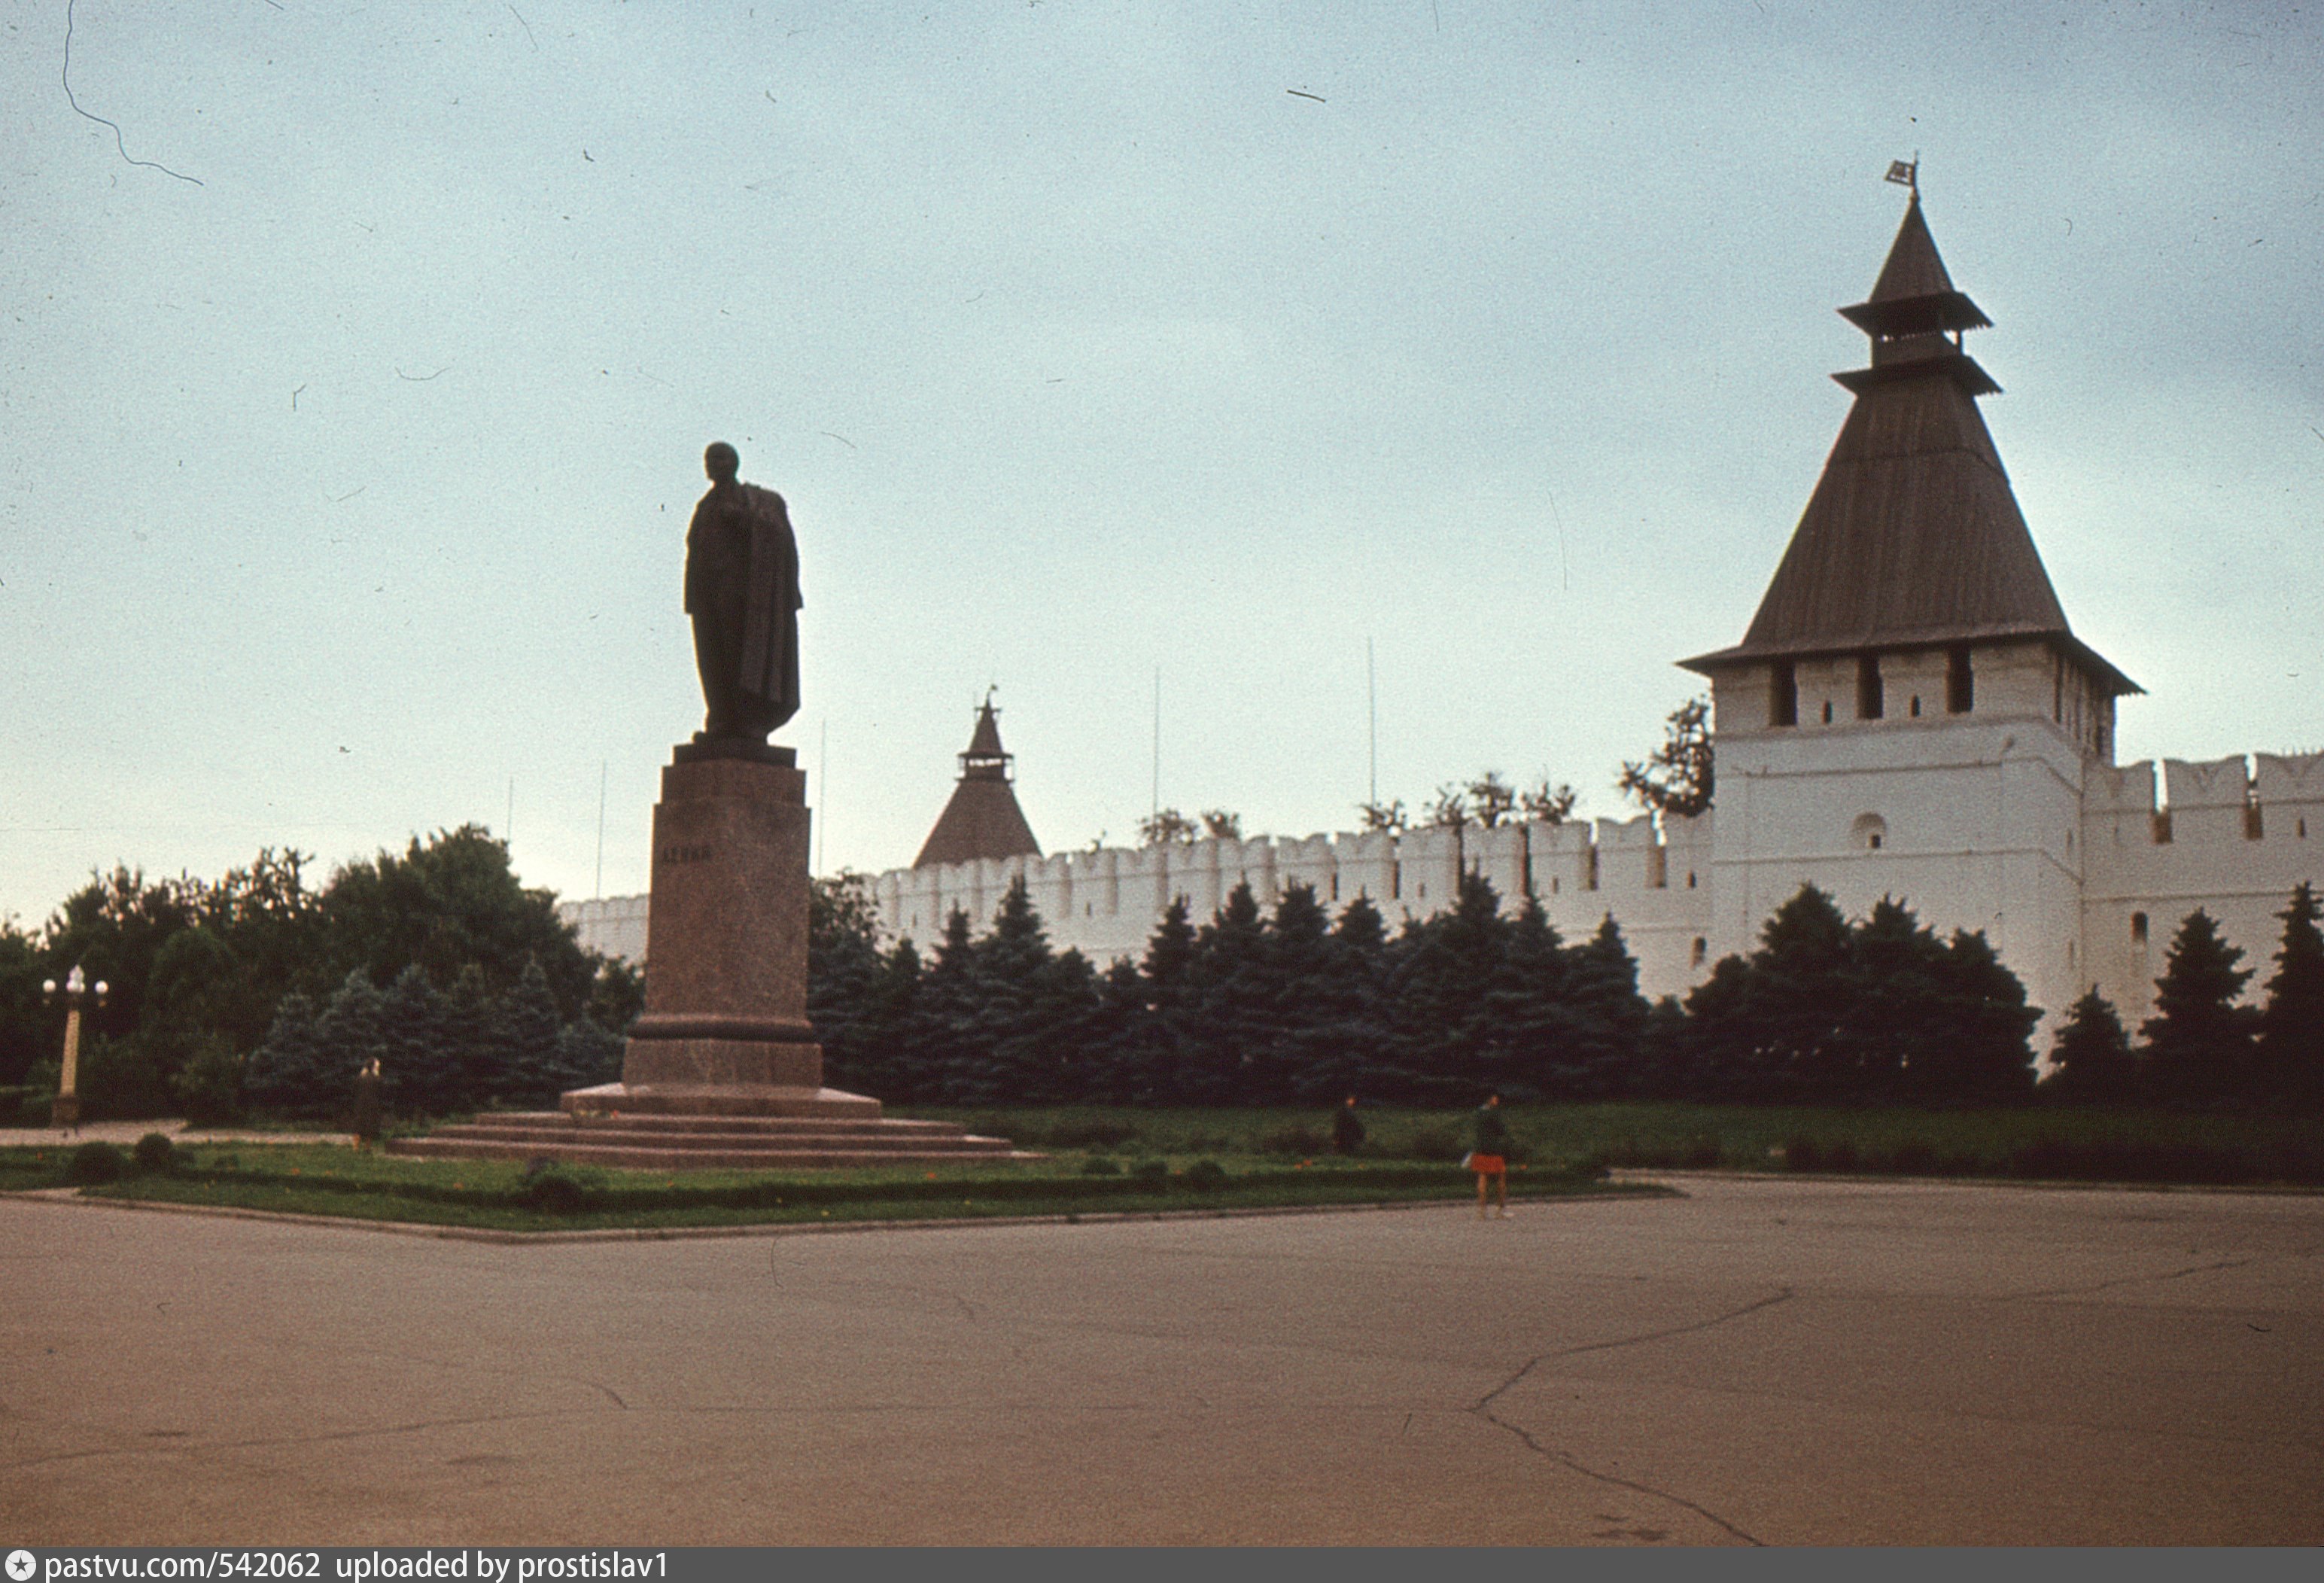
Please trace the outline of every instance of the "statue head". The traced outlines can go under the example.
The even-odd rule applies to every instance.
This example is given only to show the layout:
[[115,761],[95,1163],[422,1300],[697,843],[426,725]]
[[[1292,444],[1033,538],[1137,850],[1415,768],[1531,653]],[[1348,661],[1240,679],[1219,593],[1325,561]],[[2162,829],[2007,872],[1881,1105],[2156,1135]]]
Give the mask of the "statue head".
[[730,484],[737,478],[740,457],[734,448],[724,442],[713,442],[705,451],[704,465],[706,475],[716,484]]

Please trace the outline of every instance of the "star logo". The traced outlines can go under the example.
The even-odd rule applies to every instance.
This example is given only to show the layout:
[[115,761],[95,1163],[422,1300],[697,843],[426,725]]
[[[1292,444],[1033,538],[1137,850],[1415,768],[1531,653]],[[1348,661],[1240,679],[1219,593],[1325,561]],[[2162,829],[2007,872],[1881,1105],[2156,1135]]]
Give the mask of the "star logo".
[[14,1583],[26,1583],[34,1574],[37,1565],[35,1558],[29,1551],[20,1548],[11,1551],[6,1558],[5,1566],[7,1577]]

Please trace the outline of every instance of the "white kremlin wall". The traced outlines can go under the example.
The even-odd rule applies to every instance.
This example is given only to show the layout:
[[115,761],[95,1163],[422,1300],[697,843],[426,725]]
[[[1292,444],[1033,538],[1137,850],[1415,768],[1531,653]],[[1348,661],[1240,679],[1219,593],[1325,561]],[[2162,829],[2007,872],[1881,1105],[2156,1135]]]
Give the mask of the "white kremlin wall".
[[[2061,810],[2057,839],[2021,851],[1996,850],[1994,820],[1945,789],[1946,766],[1911,751],[1868,764],[1857,735],[1849,763],[1825,776],[1751,774],[1754,754],[1738,740],[1720,764],[1720,808],[1698,819],[1611,820],[1224,840],[1138,849],[1112,848],[886,871],[870,882],[884,936],[932,947],[954,907],[985,930],[1011,881],[1021,874],[1056,949],[1076,949],[1099,964],[1140,955],[1172,896],[1185,896],[1194,922],[1205,922],[1240,882],[1270,911],[1286,883],[1305,882],[1333,915],[1358,895],[1370,896],[1391,929],[1449,905],[1463,866],[1483,874],[1513,912],[1529,884],[1568,941],[1584,939],[1611,915],[1637,960],[1644,994],[1683,995],[1724,952],[1750,949],[1767,914],[1812,880],[1855,914],[1890,893],[1939,929],[1983,928],[2052,1021],[2093,983],[2133,1029],[2151,1010],[2153,983],[2181,919],[2201,906],[2255,970],[2246,996],[2255,1004],[2271,969],[2288,893],[2303,880],[2324,889],[2324,754],[2200,764],[2166,761],[2159,782],[2151,760],[2117,767],[2084,758],[2078,796],[2066,796],[2069,772],[2041,753],[1997,782],[1997,796]],[[635,963],[645,958],[647,897],[561,903],[586,946]],[[1887,837],[1877,848],[1830,810],[1869,799],[1884,810]],[[1968,747],[1958,723],[1921,740]],[[1863,776],[1837,801],[1808,782],[1832,784]],[[1823,816],[1793,829],[1811,804]]]

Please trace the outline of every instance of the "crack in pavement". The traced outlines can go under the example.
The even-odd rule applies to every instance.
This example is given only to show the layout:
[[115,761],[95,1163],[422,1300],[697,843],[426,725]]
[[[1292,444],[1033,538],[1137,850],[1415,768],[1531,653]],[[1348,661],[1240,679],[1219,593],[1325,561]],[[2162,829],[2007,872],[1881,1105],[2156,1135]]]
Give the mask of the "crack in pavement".
[[1766,1542],[1720,1515],[1682,1495],[1593,1468],[1567,1452],[1544,1446],[1528,1430],[1492,1412],[1492,1403],[1543,1364],[1560,1358],[1629,1347],[1711,1328],[1792,1300],[1796,1292],[1787,1286],[1776,1293],[1708,1319],[1641,1334],[1553,1350],[1531,1358],[1468,1410],[1500,1429],[1514,1435],[1535,1453],[1593,1480],[1660,1499],[1691,1511],[1749,1545],[1764,1547]]
[[2159,1274],[2133,1275],[2082,1285],[2004,1294],[1994,1301],[2011,1301],[2088,1294],[2124,1286],[2172,1281],[2200,1273],[2243,1267],[2260,1262],[2263,1255],[2251,1256],[2190,1266]]

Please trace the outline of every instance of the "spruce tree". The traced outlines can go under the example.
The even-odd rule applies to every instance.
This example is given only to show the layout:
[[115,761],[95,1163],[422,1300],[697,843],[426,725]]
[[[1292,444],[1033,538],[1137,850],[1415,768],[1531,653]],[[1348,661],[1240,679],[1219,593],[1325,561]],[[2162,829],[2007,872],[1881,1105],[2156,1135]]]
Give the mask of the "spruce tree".
[[1055,958],[1022,875],[1013,878],[996,912],[993,927],[974,947],[977,990],[973,1045],[982,1060],[956,1070],[954,1086],[961,1102],[980,1104],[1044,1103],[1054,1097],[1053,1065],[1063,1052],[1054,1047],[1051,1024],[1059,1013],[1050,970]]
[[[1772,915],[1762,929],[1760,948],[1733,971],[1721,967],[1689,998],[1697,1070],[1719,1097],[1755,1102],[1820,1102],[1844,1096],[1849,1059],[1847,1034],[1848,1012],[1853,999],[1853,942],[1847,921],[1824,892],[1808,884]],[[1843,1080],[1842,1095],[1831,1092],[1836,1077]]]
[[1485,1014],[1497,1032],[1492,1066],[1481,1073],[1485,1088],[1515,1101],[1581,1098],[1595,1093],[1569,1000],[1569,954],[1535,895],[1528,891],[1518,912],[1503,929],[1498,969],[1485,999]]
[[2042,1014],[2027,1004],[2024,984],[2002,964],[1982,931],[1955,930],[1933,966],[1935,1000],[1922,1023],[1926,1034],[1906,1075],[1905,1094],[1923,1103],[1992,1105],[2021,1102],[2034,1092],[2035,1061],[2028,1039]]
[[525,1105],[555,1104],[561,1091],[565,1075],[559,1059],[558,1038],[561,1029],[557,1003],[546,975],[538,963],[528,963],[514,986],[493,1003],[488,1026],[488,1036],[499,1075],[493,1088],[499,1096]]
[[244,1095],[251,1106],[287,1116],[304,1115],[325,1091],[324,1075],[328,1067],[321,1041],[319,1010],[307,995],[294,991],[281,996],[265,1040],[252,1056],[244,1076]]
[[1299,1096],[1303,1100],[1333,1102],[1352,1094],[1365,1099],[1391,1097],[1397,1075],[1383,1012],[1384,986],[1388,976],[1389,949],[1384,920],[1369,897],[1360,894],[1343,907],[1331,931],[1324,1025],[1319,1040],[1324,1053],[1305,1069]]
[[2052,1073],[2040,1085],[2043,1095],[2070,1103],[2126,1104],[2136,1089],[2136,1061],[2116,1008],[2094,987],[2075,1002],[2059,1030],[2052,1051]]
[[390,1109],[408,1115],[441,1115],[454,1108],[461,1076],[458,1069],[463,1053],[449,1037],[444,1002],[416,962],[399,974],[380,1000],[382,1097]]
[[353,1099],[355,1078],[370,1062],[387,1059],[382,995],[362,968],[352,969],[326,1008],[318,1026],[324,1059],[318,1091],[311,1097],[309,1115],[337,1117],[345,1113]]
[[2239,1094],[2247,1081],[2254,1027],[2260,1014],[2236,1003],[2254,970],[2237,967],[2244,953],[2223,940],[2209,913],[2200,908],[2184,920],[2167,953],[2165,972],[2156,982],[2155,1014],[2142,1024],[2144,1082],[2151,1095],[2166,1102],[2209,1103]]
[[862,1083],[862,1072],[876,1059],[866,1021],[874,1015],[873,1001],[884,965],[879,948],[876,910],[864,876],[849,873],[813,882],[809,891],[807,1011],[823,1050],[827,1077],[833,1085],[844,1088]]
[[1340,1004],[1345,986],[1337,967],[1341,952],[1331,936],[1331,922],[1308,884],[1287,882],[1265,930],[1261,988],[1267,1001],[1263,1013],[1266,1032],[1250,1072],[1250,1102],[1269,1105],[1290,1103],[1309,1092],[1309,1069],[1331,1062],[1336,1041],[1334,1027],[1345,1009]]
[[1187,1016],[1177,1032],[1180,1049],[1176,1085],[1180,1103],[1194,1105],[1242,1104],[1250,1085],[1248,1069],[1269,1035],[1264,922],[1250,884],[1239,883],[1210,921],[1199,930],[1188,975]]
[[2285,911],[2276,916],[2284,924],[2273,976],[2266,984],[2267,999],[2261,1021],[2256,1051],[2257,1088],[2261,1096],[2308,1108],[2324,1103],[2324,934],[2319,928],[2319,907],[2313,885],[2304,881],[2294,889]]
[[1405,1097],[1416,1103],[1469,1104],[1508,1074],[1508,1047],[1492,1016],[1491,994],[1501,975],[1507,931],[1494,887],[1478,874],[1463,874],[1452,908],[1425,919],[1410,920],[1396,942],[1388,1011],[1398,1064],[1406,1069]]
[[923,967],[916,945],[908,938],[899,941],[884,955],[872,991],[870,1009],[859,1025],[859,1044],[852,1058],[848,1081],[860,1091],[892,1102],[909,1103],[926,1100],[930,1092],[931,1064],[927,1053],[932,1036],[922,999]]
[[1617,922],[1609,912],[1591,939],[1568,950],[1568,999],[1575,1029],[1572,1058],[1575,1078],[1583,1094],[1607,1097],[1619,1091],[1641,1049],[1650,1007],[1637,989],[1637,965]]
[[918,1008],[921,1036],[916,1042],[920,1070],[912,1086],[930,1102],[954,1103],[967,1088],[981,1085],[989,1052],[982,1043],[980,956],[967,913],[956,906],[946,918],[944,935],[936,946],[934,961],[922,976]]
[[1946,956],[1945,945],[1904,904],[1886,895],[1851,932],[1843,1038],[1829,1051],[1828,1066],[1809,1080],[1809,1091],[1821,1102],[1888,1103],[1910,1094],[1924,1098],[1936,1096],[1943,1085],[1941,1048],[1953,1032],[1943,1021],[1950,1008],[1938,982]]
[[558,1035],[558,1094],[620,1080],[626,1040],[592,1019],[582,1016],[565,1025]]
[[441,1037],[446,1048],[444,1111],[475,1111],[487,1102],[501,1074],[493,1036],[493,1003],[481,966],[472,963],[463,967],[442,998],[440,1009]]

